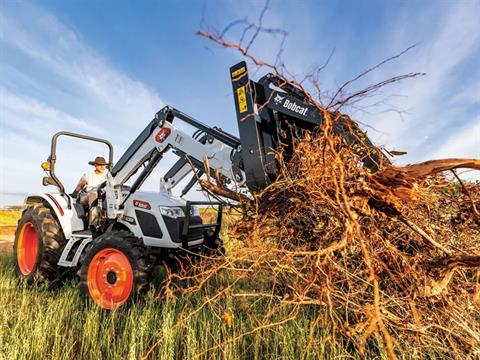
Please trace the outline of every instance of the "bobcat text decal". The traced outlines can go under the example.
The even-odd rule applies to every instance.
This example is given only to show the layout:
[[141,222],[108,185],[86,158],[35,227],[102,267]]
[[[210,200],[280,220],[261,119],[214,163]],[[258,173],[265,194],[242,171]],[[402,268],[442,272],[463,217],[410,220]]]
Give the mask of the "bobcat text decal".
[[289,100],[290,99],[286,99],[284,103],[283,102],[283,107],[300,114],[302,115],[306,115],[308,108],[303,106],[301,106],[294,102]]

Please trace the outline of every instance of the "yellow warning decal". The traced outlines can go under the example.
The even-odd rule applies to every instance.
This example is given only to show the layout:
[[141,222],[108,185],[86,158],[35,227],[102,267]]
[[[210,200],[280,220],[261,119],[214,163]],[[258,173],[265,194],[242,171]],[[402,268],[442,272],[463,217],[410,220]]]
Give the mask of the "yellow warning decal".
[[244,67],[246,66],[242,67],[231,73],[232,78],[234,78],[246,72],[246,67]]
[[242,113],[247,111],[247,100],[246,95],[245,86],[242,86],[237,89],[237,93],[239,108],[239,112]]

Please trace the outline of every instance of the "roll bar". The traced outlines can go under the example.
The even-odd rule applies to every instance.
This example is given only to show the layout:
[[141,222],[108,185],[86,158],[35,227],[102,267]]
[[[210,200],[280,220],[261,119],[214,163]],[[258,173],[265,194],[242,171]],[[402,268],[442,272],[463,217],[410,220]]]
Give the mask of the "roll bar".
[[51,143],[51,152],[48,161],[50,164],[49,174],[59,189],[62,195],[65,194],[65,189],[62,183],[55,174],[56,152],[57,141],[60,136],[67,136],[81,139],[90,141],[103,143],[107,145],[109,149],[108,169],[111,169],[112,164],[113,160],[113,146],[109,141],[102,139],[81,134],[70,132],[64,131],[60,131],[53,135]]

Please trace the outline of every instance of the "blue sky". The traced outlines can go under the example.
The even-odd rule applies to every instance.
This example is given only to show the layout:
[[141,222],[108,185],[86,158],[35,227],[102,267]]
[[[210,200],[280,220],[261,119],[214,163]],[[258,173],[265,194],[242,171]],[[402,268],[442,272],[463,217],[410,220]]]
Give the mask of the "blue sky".
[[[0,205],[20,203],[25,193],[42,191],[40,163],[48,157],[50,137],[58,130],[69,130],[106,138],[114,144],[117,158],[159,109],[168,103],[212,126],[216,125],[232,133],[237,132],[228,68],[242,59],[237,52],[220,48],[195,34],[204,18],[211,27],[220,29],[233,20],[246,18],[255,21],[263,6],[263,1],[51,1],[34,2],[3,0],[0,4],[0,172]],[[334,54],[328,66],[320,75],[321,89],[332,90],[370,66],[416,43],[417,47],[398,60],[369,75],[357,87],[406,72],[426,72],[426,76],[396,84],[360,104],[361,109],[348,109],[377,143],[390,149],[407,151],[408,155],[397,160],[399,165],[443,157],[480,157],[480,0],[450,1],[272,1],[264,25],[283,29],[289,32],[282,55],[289,71],[299,78],[326,60],[334,48]],[[71,187],[88,167],[87,163],[101,148],[65,141],[60,148],[59,171],[66,184]],[[260,36],[252,49],[254,54],[265,60],[275,60],[280,38]],[[145,187],[155,189],[158,181],[154,178]],[[463,177],[480,178],[478,172],[470,172]]]

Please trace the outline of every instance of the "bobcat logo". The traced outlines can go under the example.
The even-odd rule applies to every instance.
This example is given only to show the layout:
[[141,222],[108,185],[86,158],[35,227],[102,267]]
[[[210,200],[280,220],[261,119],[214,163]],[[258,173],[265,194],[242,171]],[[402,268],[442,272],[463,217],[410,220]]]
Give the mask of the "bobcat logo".
[[280,96],[278,93],[274,99],[274,101],[277,105],[281,104],[281,103],[285,98],[285,96]]

